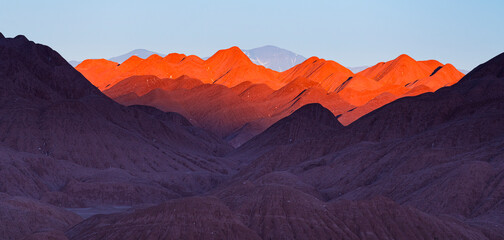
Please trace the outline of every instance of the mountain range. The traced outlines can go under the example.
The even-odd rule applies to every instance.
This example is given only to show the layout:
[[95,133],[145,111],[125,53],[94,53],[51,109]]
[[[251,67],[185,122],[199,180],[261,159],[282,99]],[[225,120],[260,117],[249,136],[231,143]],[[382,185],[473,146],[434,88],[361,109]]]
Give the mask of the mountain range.
[[156,52],[154,52],[144,49],[136,49],[132,51],[122,55],[108,59],[109,60],[114,62],[121,63],[125,61],[129,58],[133,56],[136,56],[142,58],[147,58],[152,55],[154,54],[165,57],[165,54],[161,54]]
[[[248,50],[242,50],[251,60],[255,64],[264,66],[273,70],[281,72],[301,63],[307,59],[300,55],[285,49],[270,45],[269,45]],[[121,63],[133,56],[137,56],[144,59],[154,54],[165,57],[167,55],[143,49],[136,49],[134,50],[122,55],[110,58],[108,60],[119,63]],[[348,67],[352,72],[357,73],[369,67],[370,66],[359,66],[355,67]],[[83,61],[70,60],[69,62],[74,68]],[[466,74],[470,71],[463,69],[457,69],[464,74]],[[205,56],[204,60],[209,59]]]
[[369,112],[399,98],[433,91],[456,83],[463,75],[450,64],[444,65],[434,60],[424,61],[417,61],[406,55],[402,55],[395,59],[381,63],[355,74],[336,62],[312,57],[297,65],[283,72],[278,72],[253,63],[239,48],[233,47],[218,52],[207,60],[203,60],[193,55],[188,56],[174,53],[163,58],[154,54],[145,60],[135,56],[120,64],[105,60],[86,60],[76,67],[87,79],[111,98],[124,105],[149,105],[165,111],[174,111],[180,113],[197,126],[208,130],[237,147],[305,104],[318,102],[327,108],[335,115],[342,115],[339,119],[345,126]]
[[[205,61],[185,55],[152,56],[146,59],[132,57],[120,65],[104,60],[89,60],[82,63],[85,70],[95,70],[88,79],[49,47],[29,41],[25,36],[6,38],[0,33],[0,203],[0,239],[357,239],[504,239],[504,53],[480,65],[460,79],[451,77],[460,75],[453,66],[435,61],[416,61],[405,54],[355,74],[335,62],[313,58],[282,73],[253,64],[238,48],[223,50]],[[247,106],[235,101],[267,103],[269,98],[290,98],[301,90],[303,96],[320,93],[336,102],[363,102],[380,89],[387,89],[380,95],[401,94],[401,98],[377,108],[345,126],[339,116],[319,102],[303,104],[236,148],[211,132],[197,126],[180,114],[142,105],[122,106],[107,95],[121,94],[125,88],[133,95],[148,91],[153,100],[163,102],[168,98],[198,98],[202,108],[220,106],[209,110],[232,116],[227,105]],[[129,74],[156,70],[171,70],[170,74],[190,70],[194,76],[186,75],[166,79],[162,76]],[[205,96],[174,95],[179,91],[188,93],[200,88]],[[225,102],[213,101],[223,96],[229,100]],[[348,87],[351,91],[350,97],[342,94]],[[287,100],[293,106],[302,100]],[[360,107],[379,100],[375,97]],[[323,69],[339,69],[338,74]],[[447,86],[431,92],[436,86]]]
[[[306,58],[302,56],[287,50],[273,46],[269,45],[265,46],[248,50],[242,50],[255,64],[264,66],[273,70],[277,71],[281,71],[286,70],[306,60]],[[159,53],[150,51],[145,49],[136,49],[120,56],[109,58],[108,60],[119,63],[126,61],[129,57],[136,56],[145,59],[155,54],[163,57],[167,55]],[[74,68],[82,62],[73,60],[69,62]],[[206,60],[208,58],[202,58]]]
[[[129,58],[133,56],[136,56],[144,59],[149,57],[150,56],[155,54],[160,56],[164,56],[167,54],[163,54],[151,51],[144,49],[136,49],[122,55],[110,58],[107,60],[119,63],[121,63],[125,61]],[[80,64],[83,61],[78,61],[72,60],[68,62],[74,67]]]

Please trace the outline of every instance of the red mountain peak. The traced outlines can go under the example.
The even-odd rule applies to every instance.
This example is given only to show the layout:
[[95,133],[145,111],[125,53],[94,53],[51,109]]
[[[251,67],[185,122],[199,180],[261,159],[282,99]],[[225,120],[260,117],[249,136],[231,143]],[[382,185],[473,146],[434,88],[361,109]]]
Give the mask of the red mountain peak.
[[205,61],[199,57],[195,55],[191,55],[187,56],[180,61],[186,61],[193,62],[201,64],[204,64]]
[[395,59],[393,60],[396,61],[414,61],[416,62],[413,58],[406,54],[402,54],[400,55]]
[[143,61],[145,60],[135,55],[133,55],[121,64],[119,65],[123,68],[127,68],[136,66]]
[[171,53],[167,55],[164,58],[165,61],[171,63],[177,63],[179,62],[186,57],[186,55],[178,53]]
[[282,77],[281,78],[283,83],[287,83],[299,77],[306,78],[319,83],[324,90],[328,91],[332,91],[342,84],[346,80],[354,74],[351,71],[338,63],[334,61],[321,59],[317,57],[311,57],[302,63],[286,71],[281,73]]
[[238,47],[234,46],[230,48],[217,51],[213,56],[206,60],[206,64],[207,63],[211,65],[220,64],[231,64],[242,63],[253,64],[250,60]]
[[431,69],[425,65],[418,62],[406,54],[402,54],[395,59],[384,63],[379,63],[374,66],[360,72],[355,76],[361,76],[369,78],[386,83],[388,85],[403,85],[414,80],[425,77],[430,75],[434,69]]
[[418,62],[423,64],[429,68],[431,69],[435,69],[441,66],[443,66],[443,64],[436,60],[426,60],[424,61],[418,61]]
[[78,65],[77,64],[76,68],[86,68],[92,66],[100,66],[98,65],[105,66],[116,66],[118,63],[107,60],[102,58],[103,59],[87,59],[83,61]]
[[149,56],[146,60],[153,61],[158,61],[163,59],[164,58],[156,54],[153,54]]
[[307,59],[302,63],[300,64],[304,64],[315,63],[317,61],[321,60],[326,61],[323,59],[319,58],[315,56],[313,56]]

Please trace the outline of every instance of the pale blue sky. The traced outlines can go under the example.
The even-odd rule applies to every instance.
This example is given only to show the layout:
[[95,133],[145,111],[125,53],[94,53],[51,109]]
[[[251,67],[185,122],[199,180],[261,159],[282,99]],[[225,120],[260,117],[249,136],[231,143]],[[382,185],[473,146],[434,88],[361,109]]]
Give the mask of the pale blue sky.
[[324,1],[223,1],[127,1],[98,0],[76,1],[0,0],[0,32],[9,37],[22,34],[33,40],[50,46],[69,60],[81,60],[87,58],[113,57],[140,48],[164,53],[177,52],[205,57],[220,49],[236,46],[246,49],[267,45],[273,45],[287,49],[308,57],[313,56],[334,60],[346,66],[372,65],[378,62],[392,59],[405,52],[417,60],[432,59],[453,63],[456,67],[470,70],[477,65],[504,51],[504,0],[471,1],[461,0],[431,1],[382,0]]

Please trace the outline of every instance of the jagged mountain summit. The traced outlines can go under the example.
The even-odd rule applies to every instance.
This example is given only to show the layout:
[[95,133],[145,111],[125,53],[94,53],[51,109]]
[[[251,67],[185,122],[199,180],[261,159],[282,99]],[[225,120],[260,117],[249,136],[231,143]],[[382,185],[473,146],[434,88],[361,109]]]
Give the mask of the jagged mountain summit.
[[[277,47],[270,45],[265,46],[247,50],[242,50],[250,59],[254,63],[268,68],[277,71],[284,71],[306,60],[306,58],[300,55],[290,51]],[[141,58],[145,59],[155,54],[163,57],[167,55],[143,49],[135,49],[135,50],[119,56],[109,58],[108,60],[119,63],[122,63],[132,56],[137,56]],[[74,67],[80,64],[82,61],[72,60],[68,62]],[[209,58],[204,58],[205,60]]]
[[435,60],[417,61],[404,54],[393,60],[380,63],[356,74],[334,61],[312,57],[282,73],[254,64],[237,46],[219,51],[209,59],[204,60],[194,56],[172,53],[163,58],[156,55],[143,59],[134,56],[121,64],[105,60],[86,60],[76,68],[96,86],[109,96],[124,105],[149,105],[165,111],[174,111],[180,113],[197,125],[213,132],[233,145],[238,146],[267,128],[280,119],[290,114],[303,105],[310,103],[319,103],[328,108],[335,115],[341,115],[340,122],[347,125],[373,110],[399,98],[435,91],[442,87],[449,86],[458,81],[463,75],[450,64],[445,65]]
[[[119,56],[109,58],[108,60],[111,61],[119,63],[119,64],[125,61],[133,56],[136,56],[144,59],[149,57],[150,56],[155,54],[161,56],[166,56],[166,54],[163,54],[151,51],[144,49],[136,49],[124,54],[123,54]],[[81,61],[72,60],[67,62],[74,67],[78,66],[82,61]]]

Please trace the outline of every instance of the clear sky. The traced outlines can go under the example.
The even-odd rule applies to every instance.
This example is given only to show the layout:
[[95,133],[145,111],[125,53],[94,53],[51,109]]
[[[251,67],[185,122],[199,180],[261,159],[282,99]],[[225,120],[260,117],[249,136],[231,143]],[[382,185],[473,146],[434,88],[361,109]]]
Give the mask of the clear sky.
[[336,61],[346,66],[372,65],[378,62],[392,59],[405,52],[417,60],[436,59],[444,63],[449,62],[462,69],[470,69],[504,51],[504,0],[471,0],[434,0],[410,1],[405,0],[299,1],[247,1],[243,0],[227,1],[222,0],[192,1],[188,0],[168,1],[88,0],[84,1],[30,0],[0,0],[0,30],[7,38],[22,34],[34,41],[48,45],[70,60],[80,60],[88,58],[107,58],[123,54],[137,48],[141,48],[164,53],[176,52],[197,55],[203,57],[212,55],[217,50],[234,46],[247,49],[268,45],[273,45],[293,51],[306,57],[315,56]]

